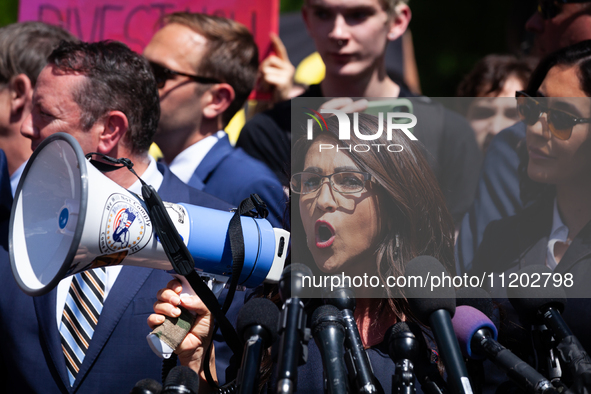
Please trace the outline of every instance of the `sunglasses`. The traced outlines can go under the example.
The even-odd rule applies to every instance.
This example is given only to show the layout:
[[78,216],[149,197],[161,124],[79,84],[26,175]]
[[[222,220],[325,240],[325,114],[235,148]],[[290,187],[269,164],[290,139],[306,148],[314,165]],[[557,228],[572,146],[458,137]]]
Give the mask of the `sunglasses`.
[[181,72],[171,70],[153,62],[149,62],[158,87],[159,89],[163,88],[167,80],[175,78],[177,76],[183,76],[187,77],[196,82],[204,84],[210,84],[221,83],[221,81],[215,78],[205,77],[183,73]]
[[551,19],[557,16],[561,11],[560,4],[577,3],[585,3],[590,1],[588,0],[538,0],[538,6],[537,10],[541,15],[543,19]]
[[518,112],[521,118],[526,124],[531,126],[538,122],[539,118],[543,113],[547,113],[547,121],[550,132],[557,138],[561,140],[567,140],[571,137],[574,126],[578,124],[587,123],[591,123],[591,118],[579,118],[565,111],[557,109],[552,109],[542,105],[539,101],[522,91],[517,91],[516,94]]

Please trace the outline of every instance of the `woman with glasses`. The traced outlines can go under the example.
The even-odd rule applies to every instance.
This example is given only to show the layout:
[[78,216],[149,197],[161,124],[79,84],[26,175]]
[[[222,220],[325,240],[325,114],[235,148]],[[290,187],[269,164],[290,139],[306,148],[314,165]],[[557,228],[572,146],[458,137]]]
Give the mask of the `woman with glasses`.
[[[563,315],[573,332],[589,352],[591,344],[587,334],[591,324],[591,305],[586,298],[591,298],[591,196],[591,46],[591,41],[585,41],[554,53],[541,61],[532,75],[526,92],[517,92],[518,110],[527,127],[526,140],[527,154],[522,163],[524,169],[521,192],[535,197],[535,201],[517,215],[490,223],[475,257],[473,274],[504,274],[506,287],[510,275],[529,265],[545,265],[554,271],[552,279],[561,280],[569,299]],[[520,324],[512,308],[506,303],[508,314],[506,329],[501,338],[507,346],[525,355],[534,355],[529,326]],[[506,297],[506,288],[487,284],[492,294],[502,298]]]
[[[380,277],[379,285],[352,286],[357,298],[355,318],[362,340],[372,364],[376,378],[386,393],[391,391],[394,366],[388,355],[387,329],[399,321],[416,322],[408,303],[401,295],[400,288],[387,286],[387,278],[404,275],[406,263],[419,255],[428,255],[437,258],[453,275],[453,221],[446,207],[443,195],[424,155],[424,148],[420,142],[412,141],[400,131],[393,131],[391,140],[387,140],[385,130],[380,139],[370,142],[359,137],[351,129],[351,140],[338,140],[339,123],[336,117],[327,118],[324,132],[317,129],[312,140],[303,135],[294,146],[292,163],[294,172],[291,178],[292,206],[292,262],[311,264],[315,277],[334,275],[353,277]],[[356,122],[361,134],[374,134],[380,129],[379,118],[362,113],[348,116],[353,129]],[[300,368],[300,380],[316,381],[316,386],[308,385],[309,392],[320,392],[322,388],[319,376],[320,360],[313,361]]]
[[[316,277],[343,273],[352,277],[365,275],[379,277],[379,283],[386,285],[387,277],[397,277],[404,274],[405,264],[415,257],[422,255],[435,256],[453,275],[453,221],[446,207],[443,195],[424,155],[422,143],[411,140],[401,132],[393,131],[391,140],[386,140],[386,132],[377,140],[371,142],[372,149],[366,151],[367,141],[360,138],[351,130],[351,141],[338,141],[339,124],[336,117],[327,118],[325,130],[315,129],[312,141],[303,134],[294,147],[294,173],[291,179],[292,201],[292,249],[291,261],[310,265]],[[396,287],[374,287],[362,285],[353,287],[357,299],[355,317],[363,343],[368,353],[377,381],[385,393],[391,392],[394,364],[388,355],[387,329],[399,321],[416,322],[407,302]],[[322,360],[316,345],[310,340],[308,362],[298,369],[298,392],[323,392]],[[200,362],[200,344],[208,342],[206,319],[182,345],[181,360],[187,360],[193,365]],[[380,127],[377,117],[358,113],[358,122],[350,115],[351,125],[358,124],[359,133],[367,135],[374,134]],[[155,309],[157,313],[169,315],[179,301],[178,295],[169,290],[160,293]],[[150,316],[149,323],[155,325],[162,322],[162,315]]]
[[[295,145],[293,152],[294,173],[291,178],[292,202],[292,234],[293,252],[292,261],[304,263],[314,261],[318,272],[329,274],[344,272],[351,275],[379,275],[383,280],[390,275],[397,276],[403,274],[405,263],[418,255],[430,255],[439,259],[450,270],[453,264],[453,227],[441,191],[425,157],[420,142],[412,141],[400,131],[393,131],[391,140],[386,140],[386,132],[378,140],[367,142],[351,131],[351,140],[341,142],[335,134],[340,128],[336,117],[327,118],[326,131],[318,131],[311,141],[304,134]],[[409,313],[408,306],[397,298],[381,298],[381,294],[373,301],[370,315],[391,314],[394,319],[401,319]],[[374,134],[380,128],[377,117],[358,113],[358,120],[349,114],[351,126],[357,122],[361,134]],[[365,291],[369,297],[375,293],[361,287],[356,291],[360,298]],[[394,289],[386,289],[388,296],[395,295]],[[366,332],[369,341],[371,336],[376,333]]]

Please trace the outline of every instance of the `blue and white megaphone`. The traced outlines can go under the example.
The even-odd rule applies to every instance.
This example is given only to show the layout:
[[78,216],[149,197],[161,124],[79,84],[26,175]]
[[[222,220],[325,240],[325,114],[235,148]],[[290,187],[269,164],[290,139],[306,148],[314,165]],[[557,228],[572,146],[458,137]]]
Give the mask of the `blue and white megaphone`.
[[[11,268],[20,288],[30,296],[45,295],[65,277],[92,268],[122,264],[166,270],[173,269],[157,237],[143,200],[106,177],[86,160],[78,142],[69,134],[57,133],[47,138],[34,152],[25,168],[16,192],[11,215],[9,240]],[[232,271],[232,259],[228,234],[228,226],[233,213],[185,204],[164,203],[168,212],[194,259],[197,270],[221,283],[225,282]],[[283,269],[289,240],[289,232],[272,227],[267,220],[241,216],[242,229],[244,236],[245,257],[240,282],[243,286],[254,287],[263,282],[278,282]]]

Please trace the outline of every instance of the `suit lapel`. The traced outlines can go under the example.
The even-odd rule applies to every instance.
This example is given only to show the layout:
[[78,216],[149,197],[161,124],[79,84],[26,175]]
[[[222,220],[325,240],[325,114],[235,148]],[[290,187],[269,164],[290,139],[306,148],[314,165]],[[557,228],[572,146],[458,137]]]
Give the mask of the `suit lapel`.
[[591,254],[591,222],[590,220],[574,239],[566,251],[557,267],[557,272],[569,272],[574,265],[582,259]]
[[47,350],[55,368],[65,387],[70,388],[65,359],[61,344],[61,335],[58,329],[56,318],[56,301],[57,289],[55,288],[49,293],[43,296],[33,297],[34,306],[39,324],[39,330],[46,345]]
[[163,177],[161,185],[159,188],[158,192],[163,201],[170,201],[168,202],[181,201],[186,202],[190,201],[189,189],[186,187],[179,187],[180,180],[174,176],[168,167],[161,163],[158,163],[158,170],[162,173]]
[[[100,316],[96,328],[77,377],[73,388],[75,391],[85,376],[100,353],[116,326],[136,294],[144,283],[150,274],[151,270],[139,267],[124,266],[121,270],[113,287],[110,291],[104,304],[103,311]],[[55,306],[53,309],[55,315]]]
[[197,168],[193,176],[198,178],[203,184],[207,184],[209,178],[216,168],[227,156],[231,154],[234,149],[230,143],[227,135],[224,135],[210,150],[203,159]]

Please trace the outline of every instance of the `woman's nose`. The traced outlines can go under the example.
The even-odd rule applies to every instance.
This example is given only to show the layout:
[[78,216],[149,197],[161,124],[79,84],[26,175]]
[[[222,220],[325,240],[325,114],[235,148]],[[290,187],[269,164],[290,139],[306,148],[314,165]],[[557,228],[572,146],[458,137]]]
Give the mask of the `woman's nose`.
[[547,139],[551,139],[551,133],[549,127],[548,121],[548,117],[547,113],[542,113],[538,119],[536,123],[530,126],[527,126],[527,133],[532,136],[539,137]]
[[330,184],[330,179],[324,179],[323,182],[318,191],[317,199],[316,203],[319,209],[329,212],[335,211],[337,207],[335,192],[332,188]]

